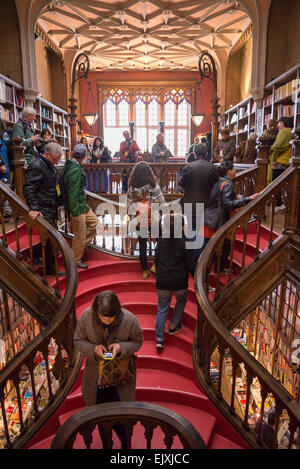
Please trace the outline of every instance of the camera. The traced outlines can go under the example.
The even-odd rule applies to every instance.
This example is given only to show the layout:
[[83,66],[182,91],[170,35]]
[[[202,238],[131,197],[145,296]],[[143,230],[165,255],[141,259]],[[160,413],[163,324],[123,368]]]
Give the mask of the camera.
[[106,352],[103,354],[104,360],[110,360],[114,358],[113,355],[113,353],[111,352]]

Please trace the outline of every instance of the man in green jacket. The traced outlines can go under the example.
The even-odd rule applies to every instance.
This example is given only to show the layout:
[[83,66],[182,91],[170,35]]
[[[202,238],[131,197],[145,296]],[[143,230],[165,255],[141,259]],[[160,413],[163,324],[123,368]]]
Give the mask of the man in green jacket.
[[85,177],[84,172],[80,166],[86,156],[87,150],[86,146],[82,144],[76,144],[73,149],[72,158],[67,160],[63,169],[63,175],[64,187],[67,197],[67,208],[71,217],[71,227],[74,237],[72,244],[72,248],[74,253],[78,268],[81,269],[87,269],[88,265],[81,261],[85,250],[96,234],[96,230],[99,220],[92,210],[88,206],[86,202],[85,187]]
[[40,139],[40,135],[34,135],[34,130],[32,126],[36,118],[36,112],[34,108],[30,107],[25,107],[22,111],[21,115],[22,119],[14,125],[12,133],[12,137],[19,137],[23,138],[23,144],[25,148],[24,153],[24,157],[28,165],[37,158],[37,153],[33,145]]

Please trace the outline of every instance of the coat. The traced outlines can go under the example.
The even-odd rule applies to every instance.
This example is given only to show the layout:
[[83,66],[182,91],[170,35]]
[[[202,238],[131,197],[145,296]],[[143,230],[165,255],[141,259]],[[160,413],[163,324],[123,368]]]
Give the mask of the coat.
[[217,163],[221,158],[220,153],[221,149],[223,152],[222,160],[233,160],[235,153],[236,149],[235,144],[232,139],[228,138],[227,140],[219,140],[216,145],[214,151],[214,158]]
[[269,155],[268,174],[268,178],[267,180],[269,184],[272,180],[272,166],[274,162],[288,166],[290,164],[289,161],[292,156],[292,148],[291,141],[293,137],[292,128],[283,128],[278,134],[274,143],[270,149]]
[[179,185],[184,188],[184,195],[181,200],[180,204],[188,203],[192,203],[194,217],[196,214],[196,203],[205,203],[209,198],[212,186],[219,178],[218,173],[213,164],[204,159],[198,159],[185,166],[181,179],[179,181]]
[[256,141],[257,140],[253,140],[249,139],[249,140],[241,142],[236,151],[236,163],[253,164],[257,158]]
[[194,250],[186,248],[186,237],[180,238],[162,238],[158,239],[155,254],[156,276],[156,289],[175,291],[188,288],[188,279],[189,271],[193,276],[196,265],[196,259]]
[[49,161],[43,157],[38,157],[31,163],[25,173],[25,182],[23,186],[23,194],[30,210],[35,211],[40,211],[45,219],[51,223],[53,223],[57,218],[57,208],[59,204],[59,198],[57,190],[58,181],[56,171]]
[[[88,308],[82,314],[78,322],[74,337],[74,345],[86,358],[82,381],[82,392],[85,402],[88,406],[96,404],[98,387],[99,367],[99,358],[94,353],[94,346],[102,344],[106,346],[108,331],[97,324],[93,316],[93,312],[92,308]],[[132,313],[125,309],[122,309],[124,316],[116,332],[115,341],[121,345],[120,358],[127,358],[134,355],[140,348],[143,342],[143,332],[138,320]],[[115,386],[121,401],[132,401],[135,399],[136,377],[136,365],[134,359],[134,377],[132,381]]]
[[32,162],[37,156],[37,153],[31,138],[34,134],[32,127],[30,124],[23,120],[22,121],[15,123],[12,132],[12,137],[20,137],[24,139],[22,144],[25,148],[24,153],[24,157],[28,164]]
[[85,175],[80,165],[77,161],[73,159],[68,159],[65,163],[63,170],[64,178],[64,184],[67,195],[68,201],[67,208],[70,212],[73,217],[81,215],[89,211],[89,208],[86,202],[85,187]]

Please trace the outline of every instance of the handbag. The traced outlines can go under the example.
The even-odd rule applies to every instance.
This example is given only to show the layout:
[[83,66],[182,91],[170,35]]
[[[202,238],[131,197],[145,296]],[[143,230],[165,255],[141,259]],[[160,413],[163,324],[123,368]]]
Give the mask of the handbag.
[[114,358],[110,360],[99,360],[99,370],[98,387],[103,389],[132,381],[134,374],[134,361],[135,357],[133,356],[127,358]]

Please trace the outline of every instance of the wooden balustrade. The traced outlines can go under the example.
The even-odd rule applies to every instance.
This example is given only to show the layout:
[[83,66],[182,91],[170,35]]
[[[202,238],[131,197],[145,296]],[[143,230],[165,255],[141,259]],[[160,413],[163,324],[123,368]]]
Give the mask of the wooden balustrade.
[[[299,250],[300,182],[299,175],[299,133],[297,129],[294,144],[294,155],[291,166],[280,177],[264,190],[260,197],[245,207],[225,224],[208,243],[198,263],[195,278],[196,292],[198,300],[198,321],[195,333],[194,350],[194,360],[195,370],[201,384],[215,404],[253,448],[263,447],[262,430],[256,435],[249,421],[251,390],[254,380],[261,388],[261,408],[260,419],[264,418],[266,397],[271,394],[275,404],[274,410],[276,416],[274,432],[273,447],[276,448],[280,417],[284,413],[289,421],[289,449],[294,443],[295,435],[300,432],[300,416],[299,391],[295,390],[293,399],[289,392],[239,344],[230,332],[235,327],[277,289],[281,292],[277,306],[279,319],[286,300],[287,281],[292,284],[299,303],[299,283],[300,273]],[[281,193],[286,209],[283,233],[279,237],[274,232],[274,212],[277,196]],[[238,407],[236,397],[236,379],[241,370],[245,375],[246,387],[243,414]],[[270,217],[269,236],[266,249],[261,236],[262,225],[267,211]],[[226,273],[220,271],[220,260],[226,239],[229,256]],[[247,238],[255,222],[256,241],[251,249],[246,250]],[[232,362],[232,370],[228,377],[224,361],[229,354]],[[213,379],[212,368],[219,370],[217,379]]]
[[60,428],[56,434],[51,445],[51,449],[72,449],[76,437],[80,434],[83,438],[86,449],[99,448],[93,441],[98,431],[97,426],[100,425],[105,438],[103,449],[112,449],[113,445],[112,431],[117,422],[124,427],[125,440],[121,449],[134,449],[132,438],[135,425],[139,423],[144,429],[145,445],[147,449],[152,449],[151,444],[155,428],[158,426],[164,435],[163,440],[166,446],[166,449],[171,450],[175,437],[179,438],[183,449],[206,449],[207,447],[201,437],[192,425],[184,418],[173,411],[157,405],[138,402],[118,402],[91,406],[78,412],[67,420]]
[[[0,286],[2,302],[0,302],[1,329],[7,351],[0,375],[0,418],[4,431],[0,438],[0,447],[21,448],[48,419],[66,397],[79,371],[81,363],[81,356],[73,347],[73,335],[76,325],[74,301],[77,284],[77,272],[73,253],[60,233],[40,217],[33,221],[29,216],[28,209],[22,200],[4,184],[0,183],[0,216],[2,230],[0,234],[0,267],[1,273]],[[55,275],[51,277],[46,273],[46,257],[47,243],[51,246],[55,264]],[[7,200],[12,210],[12,218],[15,230],[11,232],[6,230],[3,205]],[[42,256],[41,267],[34,264],[34,249],[40,242]],[[58,272],[60,263],[64,266],[66,276],[63,280],[59,279]],[[26,340],[17,325],[27,323]],[[13,409],[15,419],[8,418]]]

